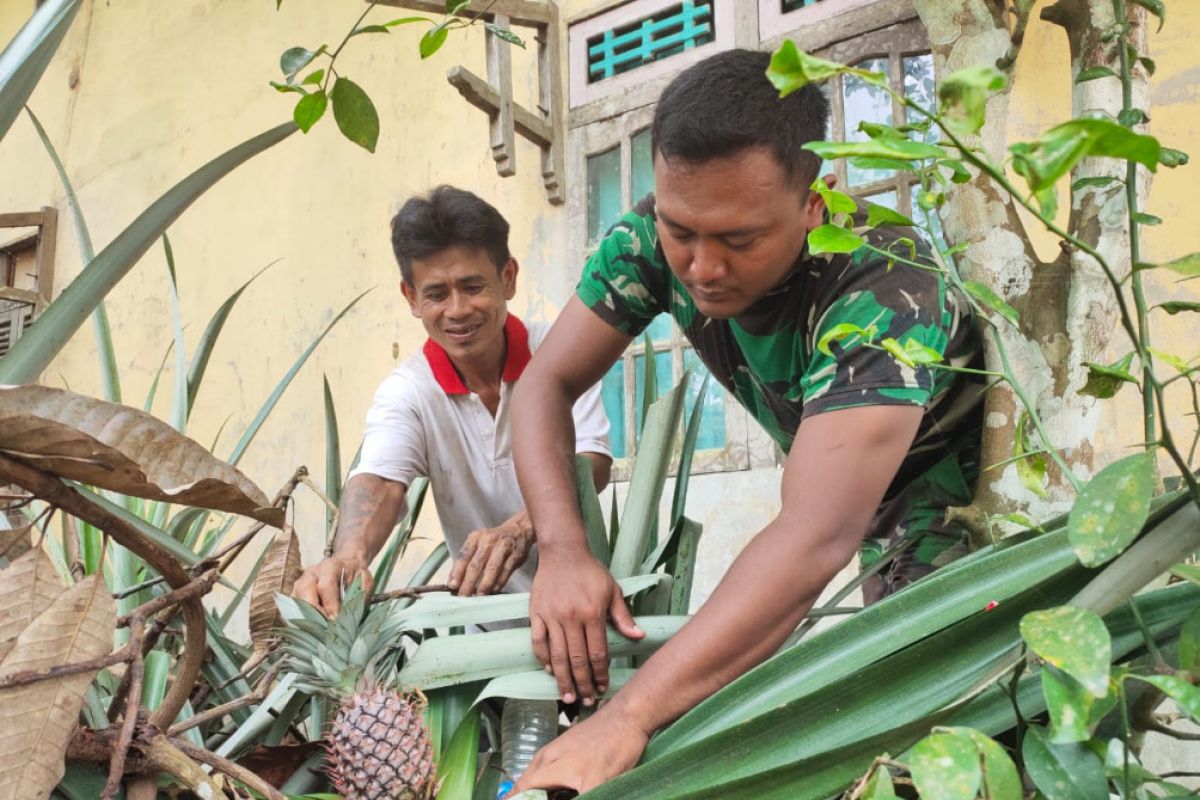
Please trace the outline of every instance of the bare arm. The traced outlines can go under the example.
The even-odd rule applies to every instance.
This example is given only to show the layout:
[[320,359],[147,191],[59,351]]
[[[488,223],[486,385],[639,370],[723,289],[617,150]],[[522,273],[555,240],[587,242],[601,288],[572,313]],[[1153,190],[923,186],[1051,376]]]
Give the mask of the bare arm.
[[329,616],[335,615],[339,609],[342,586],[360,577],[368,592],[372,587],[372,577],[368,568],[394,528],[405,508],[406,485],[369,474],[358,474],[348,481],[342,495],[332,555],[304,571],[293,588],[293,595],[316,606]]
[[532,590],[530,616],[534,651],[542,663],[552,667],[563,699],[569,702],[580,696],[588,706],[607,685],[608,661],[604,621],[610,616],[621,633],[635,638],[643,634],[635,626],[613,577],[590,553],[576,498],[573,463],[575,445],[571,411],[573,402],[590,386],[596,383],[620,355],[631,339],[610,327],[579,301],[572,297],[518,383],[513,406],[513,446],[519,483],[536,533],[539,550],[539,567]]
[[806,615],[825,586],[853,556],[886,489],[893,478],[916,433],[922,412],[919,407],[875,406],[824,413],[802,423],[784,470],[781,512],[744,548],[712,595],[688,625],[645,664],[623,690],[590,719],[542,751],[516,788],[567,786],[583,792],[635,765],[650,735],[747,670],[769,657]]

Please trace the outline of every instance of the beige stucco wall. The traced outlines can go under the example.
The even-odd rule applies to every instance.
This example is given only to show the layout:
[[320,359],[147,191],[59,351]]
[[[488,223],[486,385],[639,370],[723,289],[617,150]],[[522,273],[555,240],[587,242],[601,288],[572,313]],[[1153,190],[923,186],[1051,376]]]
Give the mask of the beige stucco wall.
[[[294,358],[339,308],[363,290],[376,287],[328,338],[295,381],[240,466],[270,494],[301,463],[320,473],[325,453],[321,377],[328,375],[338,408],[345,461],[354,451],[372,391],[400,354],[412,351],[424,337],[401,300],[387,234],[388,218],[405,196],[443,181],[469,187],[493,201],[513,224],[512,246],[524,268],[514,310],[525,317],[549,319],[569,294],[569,231],[565,209],[545,202],[536,148],[519,139],[517,176],[499,179],[489,156],[487,119],[444,81],[445,70],[458,63],[484,74],[482,31],[455,32],[441,52],[425,62],[416,57],[417,27],[400,27],[389,36],[358,37],[339,60],[339,69],[365,87],[380,108],[383,129],[377,154],[371,155],[342,139],[331,119],[257,157],[212,189],[172,227],[189,349],[220,302],[262,265],[280,259],[244,296],[217,348],[194,415],[191,433],[207,445],[229,417],[215,452],[224,455]],[[71,32],[31,102],[60,150],[78,189],[97,247],[103,246],[149,202],[205,160],[290,116],[291,100],[266,86],[278,73],[278,55],[289,46],[337,42],[363,8],[357,0],[286,0],[278,13],[272,3],[237,0],[86,0]],[[695,477],[690,514],[706,523],[695,599],[705,598],[737,551],[777,508],[779,471]],[[157,247],[111,295],[108,303],[128,403],[140,404],[172,332],[164,260]],[[1195,111],[1200,63],[1188,36],[1200,27],[1200,6],[1175,3],[1168,26],[1150,40],[1160,71],[1153,84],[1152,131],[1173,146],[1197,151]],[[61,188],[27,120],[20,119],[0,145],[0,211],[28,210],[50,202],[63,210],[58,263],[59,290],[81,267]],[[1027,138],[1063,117],[1070,89],[1063,36],[1059,29],[1035,22],[1017,66],[1011,139]],[[1165,259],[1193,250],[1200,208],[1188,200],[1196,166],[1158,174],[1149,210],[1166,221],[1146,235],[1146,258]],[[46,382],[99,395],[92,331],[86,326],[47,373]],[[324,514],[317,500],[300,490],[295,518],[309,561],[320,551]],[[1163,348],[1187,357],[1200,339],[1198,323],[1184,315],[1163,326]],[[535,87],[530,51],[514,50],[516,98],[532,107]],[[3,0],[0,4],[0,40],[7,40],[32,9],[33,0]],[[1113,443],[1138,440],[1136,416],[1112,414]],[[417,554],[439,538],[431,505],[418,530]],[[1152,280],[1154,297],[1193,295],[1197,286]],[[577,16],[608,1],[569,0],[564,15]],[[374,22],[409,13],[382,8],[371,14]],[[166,413],[169,373],[155,409]],[[1127,390],[1121,400],[1135,412],[1134,396]],[[1048,255],[1055,244],[1043,237],[1039,241]]]

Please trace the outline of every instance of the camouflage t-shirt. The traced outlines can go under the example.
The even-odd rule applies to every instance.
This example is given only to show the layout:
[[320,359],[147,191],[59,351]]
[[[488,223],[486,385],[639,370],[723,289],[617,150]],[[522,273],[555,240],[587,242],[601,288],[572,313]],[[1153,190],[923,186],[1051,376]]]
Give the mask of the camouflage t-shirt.
[[[713,376],[747,409],[786,453],[802,419],[842,408],[876,405],[918,405],[926,408],[916,439],[886,495],[890,497],[951,453],[979,445],[982,385],[966,375],[920,365],[908,367],[884,350],[864,345],[864,335],[838,336],[852,326],[866,330],[875,345],[890,337],[903,346],[911,342],[936,351],[949,364],[982,368],[982,356],[969,305],[938,272],[895,263],[863,247],[851,254],[810,256],[804,251],[785,281],[734,319],[720,320],[704,316],[672,273],[658,240],[652,194],[612,227],[585,268],[575,293],[602,319],[625,334],[637,336],[658,313],[670,313]],[[930,263],[927,247],[909,228],[881,228],[865,233],[871,245],[909,258],[912,250],[900,238],[915,240],[917,262]]]

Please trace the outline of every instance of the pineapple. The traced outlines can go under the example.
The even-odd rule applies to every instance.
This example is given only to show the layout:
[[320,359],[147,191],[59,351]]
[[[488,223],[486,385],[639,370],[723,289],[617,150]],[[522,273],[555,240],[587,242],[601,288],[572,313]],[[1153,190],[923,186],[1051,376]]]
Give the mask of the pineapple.
[[287,625],[281,632],[284,669],[298,675],[296,687],[311,694],[328,697],[340,703],[325,738],[332,783],[345,800],[426,800],[436,793],[432,744],[423,720],[426,704],[423,697],[406,695],[390,688],[394,681],[400,650],[401,629],[388,621],[387,603],[367,609],[367,597],[356,585],[347,592],[338,615],[330,621],[304,601],[276,596]]

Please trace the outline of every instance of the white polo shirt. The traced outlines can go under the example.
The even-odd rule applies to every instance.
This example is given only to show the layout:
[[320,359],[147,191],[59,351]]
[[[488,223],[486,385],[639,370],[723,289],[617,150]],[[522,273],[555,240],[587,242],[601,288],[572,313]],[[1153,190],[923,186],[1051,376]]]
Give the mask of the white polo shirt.
[[[368,412],[360,462],[351,474],[371,474],[409,486],[416,477],[427,477],[450,554],[456,558],[472,530],[497,526],[524,508],[513,465],[510,426],[513,385],[550,328],[547,324],[532,323],[528,328],[510,312],[506,320],[507,351],[496,417],[492,416],[477,394],[468,391],[445,350],[431,339],[417,352],[392,371],[380,385]],[[577,451],[611,455],[608,437],[609,425],[596,384],[577,401],[573,409]],[[504,591],[529,592],[536,569],[536,548],[522,567],[512,575]]]

